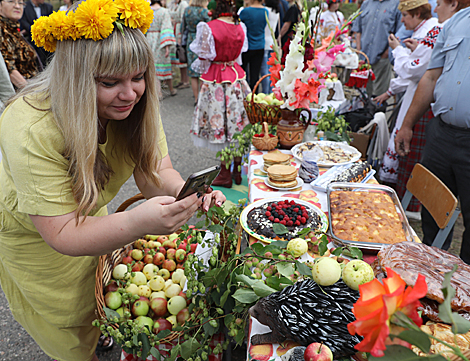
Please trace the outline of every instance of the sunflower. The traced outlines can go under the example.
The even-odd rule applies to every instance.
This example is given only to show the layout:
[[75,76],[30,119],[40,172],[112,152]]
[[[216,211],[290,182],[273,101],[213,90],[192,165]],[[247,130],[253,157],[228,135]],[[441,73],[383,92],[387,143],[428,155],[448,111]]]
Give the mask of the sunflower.
[[75,15],[75,24],[82,36],[86,39],[91,39],[95,41],[107,38],[112,32],[114,28],[113,23],[117,17],[117,9],[112,0],[88,0],[81,3],[76,10]]
[[43,47],[47,51],[54,52],[56,47],[56,40],[52,34],[52,30],[54,25],[55,24],[51,22],[49,17],[41,17],[34,21],[31,27],[32,39],[38,47]]
[[153,11],[146,0],[115,0],[115,3],[119,10],[121,20],[124,20],[125,25],[131,28],[139,28],[144,34],[148,30],[153,20]]

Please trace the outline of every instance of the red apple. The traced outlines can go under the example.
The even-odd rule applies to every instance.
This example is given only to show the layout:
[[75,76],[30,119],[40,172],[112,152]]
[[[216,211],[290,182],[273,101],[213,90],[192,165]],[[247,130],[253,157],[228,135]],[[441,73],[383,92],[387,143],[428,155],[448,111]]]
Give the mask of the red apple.
[[154,313],[156,317],[162,317],[166,314],[167,310],[167,301],[166,299],[157,297],[158,298],[153,298],[151,302],[150,301],[150,306]]
[[153,262],[154,257],[152,255],[148,254],[144,256],[143,261],[146,264],[154,263]]
[[174,241],[170,241],[168,240],[164,242],[163,241],[162,246],[168,249],[176,249],[176,243]]
[[178,313],[176,316],[178,324],[181,325],[188,319],[189,319],[190,313],[189,315],[189,310],[186,308],[185,308],[178,312]]
[[132,268],[132,272],[141,272],[144,266],[144,263],[141,261],[137,261],[139,262],[136,262]]
[[189,300],[188,299],[185,292],[183,291],[182,290],[179,294],[179,296],[183,297],[185,299],[187,303],[187,305],[189,305],[191,301]]
[[177,263],[176,265],[176,269],[183,269],[184,271],[184,264],[182,263]]
[[167,251],[166,258],[169,259],[175,260],[175,258],[176,250],[172,248],[169,248]]
[[140,296],[138,300],[146,303],[150,306],[150,301],[147,297],[141,296]]
[[175,261],[170,259],[167,259],[163,262],[162,267],[170,272],[172,272],[176,269],[176,265]]
[[158,239],[156,240],[162,244],[166,241],[168,241],[168,237],[166,236],[160,236],[157,238]]
[[162,246],[158,247],[157,251],[161,253],[165,256],[166,256],[166,248]]
[[145,248],[147,245],[147,241],[143,239],[139,239],[134,242],[134,247],[141,250]]
[[144,252],[144,256],[149,254],[150,250],[150,248],[146,248],[142,251]]
[[193,253],[195,252],[198,244],[197,243],[193,243],[191,244],[190,245],[190,252]]
[[131,256],[127,256],[122,259],[122,263],[128,265],[126,264],[130,264],[134,261],[132,257]]
[[165,330],[172,330],[172,325],[168,320],[161,318],[155,321],[153,328],[153,333],[157,334],[162,331]]
[[158,266],[162,265],[165,258],[164,254],[160,252],[158,252],[154,255],[153,259],[153,263]]
[[117,291],[119,287],[116,281],[114,280],[112,280],[105,288],[105,293],[112,292],[113,292]]
[[183,241],[184,242],[181,242],[177,249],[186,250],[187,242]]
[[329,347],[321,343],[310,343],[312,344],[308,345],[304,353],[304,360],[307,361],[331,361],[333,360],[333,356],[332,352]]

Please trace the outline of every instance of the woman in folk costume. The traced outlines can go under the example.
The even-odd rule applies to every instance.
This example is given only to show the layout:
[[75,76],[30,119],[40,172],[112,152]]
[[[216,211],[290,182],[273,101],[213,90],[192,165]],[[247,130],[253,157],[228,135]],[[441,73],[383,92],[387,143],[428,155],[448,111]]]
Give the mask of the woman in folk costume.
[[[405,40],[406,47],[401,46],[399,40],[391,33],[389,37],[389,44],[393,51],[393,55],[395,59],[394,70],[398,76],[391,81],[388,91],[373,99],[378,103],[381,104],[395,94],[405,92],[394,130],[392,132],[386,152],[379,172],[379,176],[382,181],[393,184],[397,183],[399,163],[398,155],[395,150],[394,141],[397,132],[401,125],[410,105],[419,82],[426,69],[431,56],[432,48],[422,45],[417,49],[417,44],[421,42],[426,36],[430,30],[434,28],[438,23],[437,19],[431,17],[431,6],[427,0],[405,0],[400,2],[398,9],[402,12],[402,21],[407,30],[414,30],[410,39]],[[430,110],[423,118],[420,127],[424,125],[433,116]]]
[[[47,355],[58,361],[98,361],[95,351],[101,331],[91,324],[96,317],[95,278],[99,257],[125,246],[146,234],[170,234],[187,222],[200,206],[207,210],[211,204],[221,205],[226,198],[219,192],[211,192],[200,198],[195,194],[179,201],[174,200],[185,182],[172,166],[159,112],[153,55],[144,34],[152,23],[153,13],[147,0],[134,0],[132,11],[128,11],[126,0],[87,0],[74,4],[68,12],[58,12],[38,18],[32,27],[32,37],[37,45],[55,53],[46,69],[30,81],[8,104],[0,119],[0,143],[3,157],[0,169],[0,282],[13,315]],[[133,174],[137,187],[147,200],[131,210],[107,215],[107,205],[116,195],[121,187]]]
[[164,7],[164,0],[151,0],[151,8],[154,12],[154,19],[147,33],[147,38],[154,54],[157,79],[160,83],[165,81],[170,91],[170,95],[173,96],[177,94],[177,90],[173,88],[172,77],[173,79],[170,51],[175,46],[176,42],[175,38],[169,10]]
[[[242,52],[248,50],[248,44],[245,25],[239,23],[235,5],[231,0],[218,0],[213,15],[213,20],[207,23],[198,23],[196,38],[190,49],[200,57],[192,65],[194,70],[201,73],[202,84],[194,114],[191,132],[195,146],[206,147],[214,151],[218,151],[228,146],[233,140],[234,133],[241,131],[249,122],[243,103],[244,98],[252,91],[245,79],[245,73],[240,65]],[[212,185],[231,188],[232,184],[232,175],[237,185],[242,182],[240,170],[241,160],[238,156],[235,160],[233,173],[230,172],[230,164],[222,163],[221,172]]]

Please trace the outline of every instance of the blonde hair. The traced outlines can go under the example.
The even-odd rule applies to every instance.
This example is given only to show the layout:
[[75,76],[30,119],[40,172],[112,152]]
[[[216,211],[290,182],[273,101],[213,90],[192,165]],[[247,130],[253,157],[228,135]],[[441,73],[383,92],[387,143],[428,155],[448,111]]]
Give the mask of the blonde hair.
[[190,0],[189,5],[192,6],[200,7],[204,7],[208,4],[209,0]]
[[65,156],[69,161],[69,173],[72,178],[72,192],[77,203],[76,219],[77,223],[81,215],[87,216],[96,205],[101,191],[107,183],[113,173],[104,156],[98,147],[98,135],[99,125],[97,103],[97,85],[96,78],[117,75],[127,75],[139,70],[146,70],[144,77],[146,85],[146,90],[141,98],[125,121],[115,122],[117,144],[123,144],[126,156],[125,162],[132,164],[145,175],[147,181],[161,187],[157,166],[161,157],[157,144],[160,117],[156,87],[153,53],[144,36],[140,30],[123,27],[124,35],[117,27],[108,38],[99,41],[87,40],[75,40],[59,41],[54,55],[50,63],[43,72],[10,101],[25,96],[25,100],[36,99],[42,102],[50,99],[50,111],[54,114],[55,121],[64,138],[65,146]]

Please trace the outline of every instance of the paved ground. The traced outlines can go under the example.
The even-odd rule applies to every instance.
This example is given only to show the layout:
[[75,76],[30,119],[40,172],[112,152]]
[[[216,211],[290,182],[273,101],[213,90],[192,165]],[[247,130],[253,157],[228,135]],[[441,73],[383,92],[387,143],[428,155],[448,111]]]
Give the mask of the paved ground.
[[[161,107],[161,112],[173,165],[185,178],[195,171],[217,164],[215,153],[202,149],[193,148],[189,135],[189,131],[192,115],[194,100],[190,89],[179,90],[178,96],[164,98]],[[0,361],[51,361],[49,357],[45,355],[27,333],[13,318],[9,310],[5,296],[0,288]],[[113,212],[124,201],[139,192],[131,178],[121,190],[118,195],[109,205],[109,212]],[[99,356],[101,361],[118,361],[120,357],[120,347],[115,347],[112,351]],[[454,239],[461,238],[462,228],[462,220],[459,216]],[[460,242],[453,241],[452,251],[458,253]],[[244,354],[243,350],[234,353],[237,359],[242,359]],[[413,222],[413,226],[419,234],[420,222]]]

